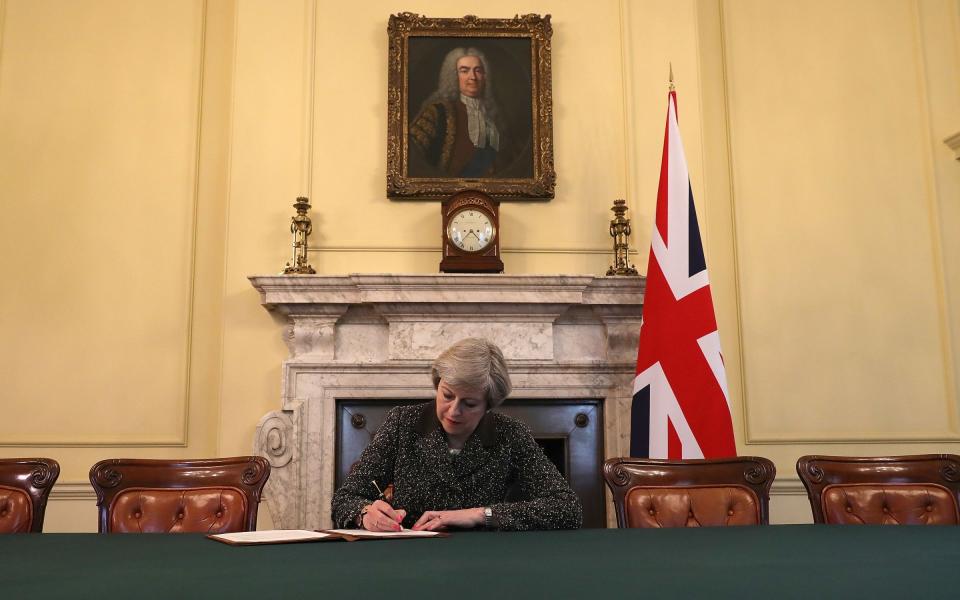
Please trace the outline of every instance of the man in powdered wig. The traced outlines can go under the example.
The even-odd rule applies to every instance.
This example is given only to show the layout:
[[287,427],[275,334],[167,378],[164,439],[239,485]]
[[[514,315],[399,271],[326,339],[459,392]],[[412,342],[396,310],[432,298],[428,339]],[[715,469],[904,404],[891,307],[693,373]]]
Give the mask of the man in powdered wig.
[[437,90],[426,100],[410,126],[409,135],[411,154],[416,154],[442,176],[472,178],[492,175],[501,145],[501,131],[496,104],[491,90],[489,65],[484,54],[475,48],[460,48],[452,49],[446,56],[441,67]]

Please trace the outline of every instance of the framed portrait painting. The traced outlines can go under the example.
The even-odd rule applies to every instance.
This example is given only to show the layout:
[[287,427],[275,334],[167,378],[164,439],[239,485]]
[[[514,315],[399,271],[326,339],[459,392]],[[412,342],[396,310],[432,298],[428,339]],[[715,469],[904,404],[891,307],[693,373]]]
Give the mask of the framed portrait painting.
[[550,15],[523,15],[508,19],[482,19],[471,15],[460,18],[429,18],[409,12],[390,16],[388,31],[389,41],[387,167],[387,195],[392,198],[428,199],[445,197],[470,187],[495,197],[523,199],[549,199],[554,197],[555,179],[552,122],[551,63],[551,34]]

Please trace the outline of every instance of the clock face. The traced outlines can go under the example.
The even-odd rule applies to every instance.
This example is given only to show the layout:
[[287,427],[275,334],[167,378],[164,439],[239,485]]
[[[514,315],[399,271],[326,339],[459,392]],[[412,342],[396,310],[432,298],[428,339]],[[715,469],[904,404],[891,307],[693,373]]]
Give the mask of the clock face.
[[470,252],[480,251],[488,247],[496,234],[496,230],[489,216],[485,213],[479,210],[471,208],[466,208],[456,213],[448,222],[446,234],[451,243],[462,250]]

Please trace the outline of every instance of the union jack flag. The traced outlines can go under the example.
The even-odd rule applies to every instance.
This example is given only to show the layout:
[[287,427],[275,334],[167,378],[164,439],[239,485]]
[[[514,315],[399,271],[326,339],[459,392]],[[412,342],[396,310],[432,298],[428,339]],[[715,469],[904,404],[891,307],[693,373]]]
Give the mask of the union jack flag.
[[736,451],[724,365],[701,239],[677,117],[676,93],[670,90],[654,228],[651,242],[632,407],[631,456],[659,458],[709,458],[735,456]]

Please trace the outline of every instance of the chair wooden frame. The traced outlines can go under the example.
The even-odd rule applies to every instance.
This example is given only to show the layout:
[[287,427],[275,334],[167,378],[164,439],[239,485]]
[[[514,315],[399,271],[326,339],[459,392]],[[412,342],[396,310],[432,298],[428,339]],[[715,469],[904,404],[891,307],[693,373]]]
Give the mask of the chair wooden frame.
[[618,527],[626,527],[627,519],[625,502],[628,491],[637,487],[674,487],[678,488],[713,485],[729,485],[744,488],[756,497],[761,525],[769,524],[769,492],[776,473],[775,465],[767,458],[746,456],[717,459],[698,459],[676,460],[641,458],[612,458],[605,461],[603,467],[603,476],[612,494],[617,517]]
[[934,484],[947,488],[952,494],[955,502],[960,508],[960,456],[951,454],[927,454],[921,455],[865,457],[810,455],[800,457],[796,464],[798,476],[806,489],[815,523],[822,524],[826,523],[822,498],[823,490],[831,485],[854,484]]
[[246,499],[247,508],[243,519],[245,531],[255,531],[259,504],[262,492],[270,473],[269,461],[259,456],[242,456],[238,457],[196,460],[118,459],[109,459],[98,462],[90,470],[90,481],[97,495],[98,517],[98,532],[110,533],[109,525],[113,500],[125,490],[132,488],[165,489],[172,490],[205,487],[231,487],[240,491]]
[[24,491],[30,497],[32,510],[30,532],[37,533],[42,532],[46,505],[51,491],[60,474],[60,467],[58,461],[48,458],[13,458],[11,459],[0,459],[0,485]]

